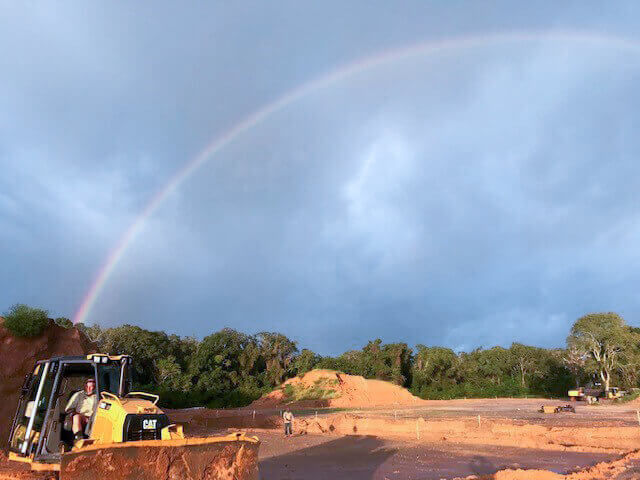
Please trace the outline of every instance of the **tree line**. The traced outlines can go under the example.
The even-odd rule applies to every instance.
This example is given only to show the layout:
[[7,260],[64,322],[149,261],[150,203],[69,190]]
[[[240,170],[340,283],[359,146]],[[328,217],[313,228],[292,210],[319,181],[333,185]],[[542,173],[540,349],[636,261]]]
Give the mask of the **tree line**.
[[[389,381],[407,388],[421,398],[442,399],[465,397],[520,396],[531,395],[563,397],[570,388],[578,385],[601,384],[603,388],[617,386],[629,389],[639,386],[638,366],[640,362],[640,329],[627,325],[622,317],[615,313],[591,313],[576,320],[566,340],[566,348],[549,349],[515,343],[508,347],[478,348],[470,352],[456,352],[449,348],[418,344],[414,349],[405,343],[385,343],[380,339],[371,340],[359,350],[350,350],[338,356],[322,356],[308,349],[299,349],[297,343],[281,333],[267,331],[249,335],[227,327],[200,340],[148,330],[130,324],[106,329],[96,325],[76,325],[105,353],[128,354],[134,357],[134,378],[136,387],[160,394],[166,407],[179,407],[205,405],[216,408],[246,405],[291,377],[319,368],[338,370],[345,373]],[[20,324],[22,336],[27,315],[39,310],[18,304],[5,315],[5,326]],[[73,328],[73,323],[64,317],[54,321],[65,328]]]

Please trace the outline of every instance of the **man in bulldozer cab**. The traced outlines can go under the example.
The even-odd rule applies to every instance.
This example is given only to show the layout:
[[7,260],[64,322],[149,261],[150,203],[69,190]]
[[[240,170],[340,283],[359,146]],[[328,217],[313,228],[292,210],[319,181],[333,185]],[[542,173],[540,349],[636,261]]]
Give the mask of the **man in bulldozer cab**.
[[65,408],[65,413],[71,417],[72,425],[72,429],[74,436],[74,443],[82,439],[86,438],[85,430],[94,412],[96,403],[96,384],[94,378],[88,378],[85,382],[84,389],[77,392],[71,397]]
[[[258,480],[258,439],[238,433],[220,437],[185,438],[182,426],[171,423],[166,413],[157,405],[159,397],[149,393],[132,391],[132,357],[125,355],[96,354],[56,357],[37,361],[23,383],[9,435],[9,460],[30,464],[33,470],[59,472],[60,480],[91,480],[116,477],[121,480],[136,480],[157,478],[159,466],[149,458],[162,458],[162,466],[171,478],[232,478],[240,480]],[[114,477],[114,464],[119,468]]]

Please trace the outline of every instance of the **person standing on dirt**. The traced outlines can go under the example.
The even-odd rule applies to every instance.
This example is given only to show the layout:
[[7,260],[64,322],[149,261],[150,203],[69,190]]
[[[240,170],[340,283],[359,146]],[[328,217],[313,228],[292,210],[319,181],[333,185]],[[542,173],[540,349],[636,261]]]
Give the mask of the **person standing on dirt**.
[[284,411],[283,415],[285,434],[285,436],[288,436],[292,435],[292,425],[294,417],[289,408],[288,408]]
[[88,378],[85,383],[84,389],[74,394],[69,401],[65,409],[66,414],[72,413],[72,429],[76,442],[85,437],[84,431],[94,411],[96,402],[96,396],[95,392],[96,384],[94,378]]

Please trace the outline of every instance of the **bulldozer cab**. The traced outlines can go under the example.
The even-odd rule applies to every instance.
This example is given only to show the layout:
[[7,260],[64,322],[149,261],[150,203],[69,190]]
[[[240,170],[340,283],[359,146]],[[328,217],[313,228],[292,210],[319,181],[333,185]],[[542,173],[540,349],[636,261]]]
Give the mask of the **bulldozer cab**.
[[[98,399],[103,391],[123,398],[131,389],[131,358],[127,356],[113,356],[94,354],[89,356],[59,357],[37,362],[32,372],[25,378],[9,438],[9,449],[14,459],[24,458],[32,463],[51,464],[59,463],[61,454],[72,445],[73,437],[71,430],[70,418],[66,411],[71,397],[77,392],[82,390],[87,379],[92,378],[96,383],[96,392]],[[95,412],[87,426],[86,433],[90,433]]]

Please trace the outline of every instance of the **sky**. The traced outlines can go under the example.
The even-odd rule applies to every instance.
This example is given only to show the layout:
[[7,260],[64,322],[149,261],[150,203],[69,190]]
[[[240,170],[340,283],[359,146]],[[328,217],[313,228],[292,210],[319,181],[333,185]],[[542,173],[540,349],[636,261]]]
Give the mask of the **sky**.
[[[76,318],[80,306],[87,305],[85,323],[109,327],[125,323],[200,338],[226,326],[248,333],[278,331],[321,354],[338,354],[372,340],[444,346],[462,350],[519,342],[547,347],[561,347],[574,320],[593,311],[617,311],[631,325],[640,325],[640,244],[639,205],[640,154],[640,5],[636,2],[561,2],[413,1],[141,2],[0,2],[0,311],[18,302],[48,309],[52,317]],[[201,153],[238,125],[246,125],[211,155]],[[200,154],[200,164],[168,191],[167,186]],[[89,306],[85,301],[106,263],[110,268]],[[141,214],[164,191],[164,196],[145,217]],[[285,98],[262,116],[251,115]],[[133,224],[137,234],[122,240]],[[118,247],[122,255],[108,264]]]

